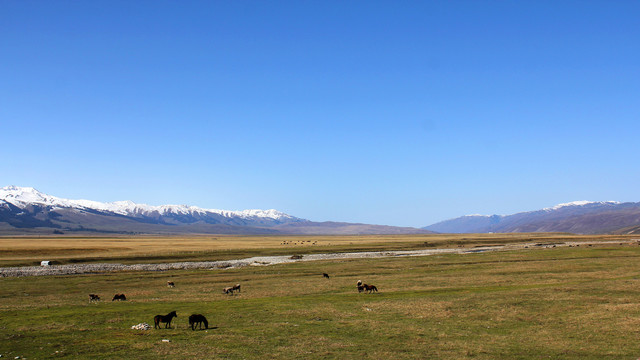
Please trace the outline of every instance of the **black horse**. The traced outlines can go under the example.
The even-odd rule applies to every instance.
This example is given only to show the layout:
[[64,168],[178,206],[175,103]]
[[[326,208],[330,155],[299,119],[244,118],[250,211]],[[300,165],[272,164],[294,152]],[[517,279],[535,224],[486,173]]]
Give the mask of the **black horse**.
[[115,300],[121,301],[125,301],[127,300],[125,294],[115,294],[112,300],[113,301],[117,301]]
[[154,328],[160,328],[160,323],[166,323],[164,328],[170,328],[170,326],[171,322],[174,317],[177,317],[176,311],[173,311],[166,315],[156,315],[154,318]]
[[195,329],[198,325],[201,330],[203,322],[204,324],[205,329],[208,329],[208,322],[207,320],[203,315],[199,314],[192,314],[189,318],[189,325],[191,326],[192,330],[196,330]]
[[330,277],[327,273],[323,273],[323,277],[329,279]]

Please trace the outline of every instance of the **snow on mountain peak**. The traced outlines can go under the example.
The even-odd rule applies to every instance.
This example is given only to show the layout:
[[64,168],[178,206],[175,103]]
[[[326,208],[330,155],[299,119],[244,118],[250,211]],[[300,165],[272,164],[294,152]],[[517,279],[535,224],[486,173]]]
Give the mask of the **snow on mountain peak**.
[[30,204],[34,204],[66,208],[89,209],[110,212],[122,215],[129,215],[157,213],[160,215],[173,214],[201,214],[212,213],[227,217],[239,217],[247,219],[254,218],[267,218],[276,220],[287,219],[295,219],[295,217],[273,209],[267,210],[261,210],[257,209],[237,211],[210,209],[205,209],[193,206],[185,205],[163,205],[157,206],[142,204],[138,204],[130,200],[105,203],[88,200],[72,200],[60,198],[42,193],[31,187],[20,187],[11,185],[0,188],[0,200],[3,200],[16,206],[22,208]]
[[619,204],[621,203],[617,201],[589,201],[584,200],[580,201],[574,201],[572,202],[559,204],[552,207],[542,209],[548,211],[557,210],[565,207],[578,206],[582,206],[594,204],[598,204],[603,205],[608,204],[612,205]]
[[6,187],[0,188],[0,198],[6,201],[17,205],[21,203],[36,203],[50,205],[54,205],[55,200],[56,198],[42,193],[32,187],[20,187],[11,185]]

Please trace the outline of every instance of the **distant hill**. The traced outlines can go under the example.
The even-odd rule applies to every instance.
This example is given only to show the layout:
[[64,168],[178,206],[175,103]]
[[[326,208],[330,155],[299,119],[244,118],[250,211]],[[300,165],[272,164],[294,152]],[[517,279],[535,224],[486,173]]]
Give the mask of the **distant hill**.
[[627,227],[619,229],[611,233],[616,234],[632,235],[636,234],[640,235],[640,226],[630,226],[632,227]]
[[42,193],[33,188],[12,186],[0,188],[0,234],[10,235],[17,234],[87,233],[150,234],[344,234],[387,234],[430,233],[423,229],[361,224],[325,222],[314,222],[292,216],[276,210],[253,210],[233,211],[201,208],[184,205],[169,205],[153,206],[125,201],[106,203],[87,200],[74,200],[64,199]]
[[629,202],[623,203],[611,201],[601,202],[577,201],[535,211],[525,212],[509,215],[470,215],[440,222],[423,228],[432,231],[444,233],[479,233],[498,232],[502,233],[513,232],[567,232],[581,234],[619,233],[624,229],[630,229],[627,231],[639,231],[633,227],[640,227],[640,203]]

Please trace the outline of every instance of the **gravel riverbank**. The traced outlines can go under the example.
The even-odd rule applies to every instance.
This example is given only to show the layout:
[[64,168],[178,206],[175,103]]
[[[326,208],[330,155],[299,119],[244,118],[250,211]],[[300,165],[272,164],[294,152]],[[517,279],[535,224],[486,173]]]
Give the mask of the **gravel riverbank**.
[[396,257],[401,256],[426,256],[438,254],[463,254],[494,251],[504,251],[544,247],[569,246],[580,244],[586,245],[591,244],[619,243],[619,241],[605,241],[607,242],[579,243],[540,244],[534,243],[513,244],[501,246],[492,246],[469,248],[449,248],[400,251],[352,252],[303,255],[299,258],[293,258],[289,255],[255,257],[233,260],[194,262],[184,262],[149,264],[127,264],[107,263],[63,265],[42,266],[14,267],[0,268],[0,277],[48,276],[53,275],[68,275],[112,272],[121,271],[161,271],[185,269],[220,269],[235,268],[247,266],[262,266],[303,261],[367,258]]

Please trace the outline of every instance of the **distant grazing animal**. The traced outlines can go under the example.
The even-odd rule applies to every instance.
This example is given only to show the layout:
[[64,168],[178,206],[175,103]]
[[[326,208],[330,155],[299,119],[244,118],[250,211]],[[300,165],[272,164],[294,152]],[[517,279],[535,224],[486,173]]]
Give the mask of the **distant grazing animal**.
[[363,281],[359,280],[357,282],[357,288],[359,293],[363,292],[364,290],[364,285],[363,287],[362,282]]
[[174,288],[175,286],[174,282],[170,281],[169,282],[168,280],[167,285],[169,288]]
[[236,291],[241,292],[241,286],[240,284],[236,284],[235,286],[223,288],[223,293],[233,295],[233,292]]
[[93,294],[89,294],[89,296],[90,302],[99,301],[100,301],[100,299],[99,295]]
[[161,328],[159,323],[165,323],[165,328],[170,328],[170,324],[173,318],[177,316],[176,311],[173,311],[166,315],[156,315],[154,318],[154,329],[157,328]]
[[207,320],[203,315],[199,314],[192,314],[189,318],[189,325],[191,326],[192,330],[196,330],[195,329],[198,325],[201,330],[203,322],[204,324],[205,329],[208,329],[208,322]]
[[326,273],[323,273],[323,277],[324,277],[328,279],[331,277]]
[[363,290],[369,292],[367,293],[377,292],[378,290],[376,286],[372,285],[363,284],[362,287],[365,289]]
[[121,301],[125,301],[127,300],[125,294],[115,294],[112,300],[113,301],[117,301],[115,300]]

